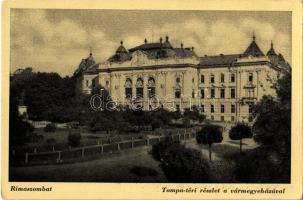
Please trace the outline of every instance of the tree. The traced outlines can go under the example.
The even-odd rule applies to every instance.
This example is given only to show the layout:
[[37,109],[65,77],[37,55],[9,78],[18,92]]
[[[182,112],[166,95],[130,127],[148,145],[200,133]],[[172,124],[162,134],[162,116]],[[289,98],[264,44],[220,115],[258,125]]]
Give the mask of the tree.
[[196,138],[198,144],[207,144],[209,147],[209,158],[210,162],[212,160],[211,157],[212,152],[211,149],[213,143],[221,143],[223,139],[222,132],[222,127],[215,125],[207,124],[209,125],[206,125],[197,133]]
[[247,154],[246,156],[241,158],[237,164],[235,172],[238,180],[245,182],[272,182],[281,183],[290,181],[290,171],[291,123],[291,74],[285,74],[282,78],[278,80],[274,87],[276,88],[277,98],[270,96],[265,96],[254,106],[253,113],[255,120],[252,128],[254,140],[261,145]]
[[56,128],[56,125],[53,123],[49,123],[51,124],[47,124],[44,129],[44,132],[55,132]]
[[247,124],[242,123],[238,123],[238,124],[234,126],[230,129],[229,134],[230,139],[235,140],[240,140],[240,153],[242,153],[242,139],[247,138],[252,138],[252,134],[251,129]]
[[68,144],[71,146],[76,147],[80,145],[81,138],[81,134],[79,133],[70,133],[68,136]]
[[278,150],[290,151],[291,127],[291,74],[285,74],[282,78],[278,80],[275,86],[277,92],[278,98],[274,98],[270,96],[265,96],[254,106],[253,115],[256,118],[253,127],[254,136],[254,140],[259,144],[269,146]]
[[153,146],[152,155],[155,160],[160,161],[161,165],[160,165],[165,175],[169,181],[180,183],[191,182],[195,183],[202,182],[209,182],[209,174],[208,176],[209,168],[208,163],[204,160],[202,158],[201,154],[198,150],[187,148],[179,143],[171,140],[167,140],[157,144]]
[[11,84],[13,85],[10,85],[10,91],[9,112],[9,138],[10,148],[16,145],[24,144],[28,141],[28,137],[33,133],[34,127],[30,124],[22,119],[22,116],[19,115],[18,108],[20,90],[19,85],[15,84]]

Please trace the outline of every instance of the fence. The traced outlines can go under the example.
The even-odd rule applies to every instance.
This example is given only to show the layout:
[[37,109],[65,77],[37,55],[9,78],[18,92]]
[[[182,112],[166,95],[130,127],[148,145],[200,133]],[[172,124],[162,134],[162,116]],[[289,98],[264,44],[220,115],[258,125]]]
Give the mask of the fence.
[[147,146],[153,145],[165,140],[165,138],[170,138],[175,141],[187,140],[196,136],[194,131],[189,133],[183,132],[185,133],[166,136],[160,136],[152,138],[142,139],[136,139],[132,138],[131,140],[117,142],[109,144],[100,144],[69,149],[65,150],[42,152],[27,152],[24,154],[14,154],[10,157],[13,165],[19,165],[42,164],[48,164],[69,162],[71,161],[89,158],[103,154],[117,152],[138,147]]

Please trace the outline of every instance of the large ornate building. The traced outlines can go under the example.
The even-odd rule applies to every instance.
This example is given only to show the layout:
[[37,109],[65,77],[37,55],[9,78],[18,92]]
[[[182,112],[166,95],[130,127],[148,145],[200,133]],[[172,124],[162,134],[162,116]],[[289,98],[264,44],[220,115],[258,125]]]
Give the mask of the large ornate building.
[[115,53],[106,61],[102,63],[95,63],[91,53],[87,59],[83,59],[75,74],[81,74],[81,88],[84,93],[90,94],[93,87],[99,85],[103,88],[108,91],[113,101],[118,105],[129,106],[133,108],[141,108],[145,110],[151,110],[161,107],[171,110],[181,110],[196,106],[210,119],[224,121],[249,121],[252,105],[262,98],[263,95],[269,95],[276,96],[275,90],[272,86],[283,72],[289,71],[290,67],[281,54],[276,54],[272,43],[268,51],[265,55],[257,45],[255,35],[247,49],[242,53],[238,54],[209,56],[207,55],[200,57],[196,54],[193,47],[185,48],[182,43],[179,48],[172,47],[167,35],[164,42],[161,37],[159,43],[150,43],[145,39],[143,44],[127,50],[124,46],[122,41]]

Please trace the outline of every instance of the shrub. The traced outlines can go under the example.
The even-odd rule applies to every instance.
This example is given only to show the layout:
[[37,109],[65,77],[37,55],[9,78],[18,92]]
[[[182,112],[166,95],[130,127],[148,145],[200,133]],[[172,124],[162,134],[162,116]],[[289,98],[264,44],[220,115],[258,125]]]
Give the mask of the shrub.
[[183,128],[190,128],[191,127],[191,123],[189,118],[186,117],[182,119],[182,124]]
[[151,152],[154,159],[158,161],[162,161],[161,160],[165,154],[168,148],[174,144],[179,142],[174,142],[173,140],[169,138],[165,138],[165,140],[160,142],[159,143],[152,146],[152,152]]
[[152,128],[152,130],[154,130],[163,126],[163,122],[159,119],[154,119],[151,124]]
[[50,144],[55,143],[56,143],[56,139],[54,138],[49,138],[45,141]]
[[44,132],[54,132],[56,129],[56,125],[53,123],[49,123],[51,124],[47,124],[44,129]]
[[209,145],[209,159],[211,162],[211,152],[212,154],[211,148],[213,143],[221,143],[223,139],[222,132],[222,127],[220,126],[214,125],[208,124],[210,125],[205,125],[202,129],[202,130],[197,133],[196,138],[198,144],[205,144]]
[[[242,156],[237,163],[234,171],[237,181],[248,183],[289,183],[290,179],[290,157],[282,158],[284,157],[279,157],[279,153],[263,147],[259,147],[246,154],[243,158]],[[278,156],[273,159],[273,155]]]
[[68,144],[71,146],[76,147],[80,145],[81,138],[81,134],[79,133],[70,133],[68,136]]
[[187,182],[209,182],[209,177],[208,173],[209,171],[209,167],[206,161],[202,159],[201,153],[197,150],[193,149],[189,149],[185,147],[179,143],[168,139],[165,141],[153,146],[152,152],[153,158],[161,162],[161,167],[165,175],[169,181],[182,183]]
[[246,124],[242,123],[238,123],[238,124],[234,126],[230,129],[229,134],[230,139],[235,140],[240,140],[240,154],[242,151],[242,139],[247,138],[252,138],[252,134],[250,126],[249,126]]

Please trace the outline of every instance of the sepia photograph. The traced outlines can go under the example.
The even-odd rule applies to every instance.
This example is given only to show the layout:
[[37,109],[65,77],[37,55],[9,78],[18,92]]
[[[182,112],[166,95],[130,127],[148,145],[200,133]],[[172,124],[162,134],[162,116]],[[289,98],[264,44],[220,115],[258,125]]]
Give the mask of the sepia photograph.
[[113,199],[167,200],[184,199],[301,199],[303,194],[302,175],[302,82],[302,2],[295,0],[266,1],[230,0],[190,0],[186,1],[174,0],[167,2],[160,0],[117,0],[113,1],[97,0],[84,1],[80,0],[7,0],[3,2],[2,17],[2,84],[1,91],[2,187],[2,199]]
[[191,10],[137,10],[73,9],[32,9],[12,8],[10,12],[10,67],[9,90],[9,181],[16,182],[102,182],[125,183],[290,183],[291,161],[291,141],[292,17],[291,12],[283,11],[213,11]]

